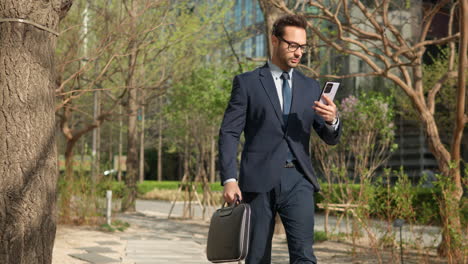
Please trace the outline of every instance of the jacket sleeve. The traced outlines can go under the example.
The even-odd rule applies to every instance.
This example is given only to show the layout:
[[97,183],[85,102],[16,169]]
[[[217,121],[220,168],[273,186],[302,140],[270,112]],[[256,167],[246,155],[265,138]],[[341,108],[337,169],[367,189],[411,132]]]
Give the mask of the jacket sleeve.
[[224,115],[219,134],[219,158],[221,182],[222,183],[228,179],[233,178],[237,179],[237,150],[240,137],[245,125],[247,108],[247,93],[245,85],[241,85],[239,76],[236,76],[233,81],[233,86],[231,94],[231,97]]
[[342,125],[343,123],[341,119],[340,120],[337,128],[336,129],[332,127],[326,125],[324,119],[316,113],[313,125],[314,129],[322,140],[326,143],[330,145],[337,145],[341,136]]

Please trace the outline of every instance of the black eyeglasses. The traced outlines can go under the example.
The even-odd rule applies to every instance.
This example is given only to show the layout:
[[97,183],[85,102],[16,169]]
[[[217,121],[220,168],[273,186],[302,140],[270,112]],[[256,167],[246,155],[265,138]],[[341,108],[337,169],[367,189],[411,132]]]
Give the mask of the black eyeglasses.
[[296,44],[298,43],[290,42],[279,36],[275,36],[279,39],[284,42],[288,44],[288,48],[287,46],[288,51],[293,52],[297,51],[300,47],[302,54],[307,53],[310,48],[310,46],[306,44],[302,45]]

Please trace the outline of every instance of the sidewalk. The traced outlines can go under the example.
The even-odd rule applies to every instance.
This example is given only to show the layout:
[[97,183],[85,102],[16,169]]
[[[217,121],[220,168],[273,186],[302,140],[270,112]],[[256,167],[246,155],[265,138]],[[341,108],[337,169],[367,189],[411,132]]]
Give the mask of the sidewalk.
[[[197,263],[202,264],[208,263],[205,255],[206,239],[208,231],[208,220],[188,220],[166,219],[171,205],[169,202],[137,200],[137,213],[119,215],[115,218],[130,223],[130,227],[125,232],[107,233],[80,227],[59,227],[54,250],[53,264],[115,263],[136,264]],[[328,241],[314,244],[314,249],[320,264],[379,263],[367,248],[359,248],[355,251],[349,243],[341,242]],[[277,264],[289,263],[286,239],[284,235],[280,235],[273,238],[272,263]],[[406,257],[405,263],[419,263],[415,259],[418,255],[413,252]],[[178,203],[173,213],[174,217],[180,216],[182,211],[182,204]],[[318,215],[316,220],[317,224],[316,230],[322,230],[321,223],[323,217]],[[427,256],[432,260],[426,263],[443,263],[432,254]],[[195,209],[195,214],[198,218],[201,214]],[[388,253],[386,258],[391,257]]]

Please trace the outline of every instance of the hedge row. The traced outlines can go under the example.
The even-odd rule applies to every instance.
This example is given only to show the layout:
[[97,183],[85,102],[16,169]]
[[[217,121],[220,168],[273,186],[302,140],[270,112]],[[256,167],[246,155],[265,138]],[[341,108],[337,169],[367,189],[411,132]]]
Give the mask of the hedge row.
[[[414,213],[409,216],[405,220],[419,224],[440,224],[440,218],[438,198],[442,196],[439,188],[421,188],[415,187],[411,189],[413,199],[411,203]],[[397,205],[395,199],[388,203],[388,189],[383,186],[374,185],[367,188],[371,195],[368,205],[372,216],[379,218],[385,218],[389,211],[393,213],[402,205]],[[142,195],[154,189],[177,190],[180,185],[180,181],[145,181],[137,184],[138,193]],[[113,197],[120,198],[125,195],[125,185],[123,182],[111,181],[99,184],[97,188],[99,195],[105,196],[105,190],[113,190]],[[468,225],[468,197],[463,197],[461,203],[461,209],[460,213],[463,226]],[[333,192],[335,195],[331,197],[329,203],[340,203],[340,194],[338,185],[333,185]],[[360,185],[350,185],[351,191],[354,200],[357,200]],[[315,194],[315,203],[320,203],[324,202],[323,191]],[[222,187],[218,182],[210,184],[212,191],[222,191]],[[324,184],[321,190],[328,190],[328,185]],[[201,187],[196,190],[200,193],[202,192]],[[389,191],[392,192],[394,187],[390,187]]]
[[[138,194],[142,195],[147,193],[155,189],[172,190],[177,190],[180,185],[180,181],[145,181],[141,183],[137,183],[137,190]],[[106,181],[108,182],[103,182],[99,184],[97,190],[99,194],[105,196],[106,190],[113,190],[113,196],[117,198],[122,198],[125,193],[125,182],[110,181]],[[212,191],[222,191],[223,189],[219,182],[210,184],[210,186]],[[197,191],[202,194],[202,188],[198,185]]]

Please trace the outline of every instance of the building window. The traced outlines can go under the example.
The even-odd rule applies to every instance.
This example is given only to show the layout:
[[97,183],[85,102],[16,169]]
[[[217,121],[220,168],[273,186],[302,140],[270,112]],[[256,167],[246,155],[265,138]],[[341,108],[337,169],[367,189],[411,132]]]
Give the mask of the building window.
[[242,26],[242,0],[236,0],[236,2],[234,12],[235,26],[235,30],[240,30]]
[[265,21],[264,20],[264,17],[258,1],[256,1],[256,16],[255,14],[256,19],[256,23],[261,22]]
[[255,56],[258,57],[264,57],[266,56],[265,51],[265,38],[264,34],[260,34],[255,37]]
[[254,37],[247,39],[244,44],[244,49],[246,58],[247,57],[252,57],[253,49],[253,45]]
[[245,26],[250,26],[252,23],[252,18],[254,14],[253,15],[252,4],[253,4],[252,1],[254,0],[245,0]]

